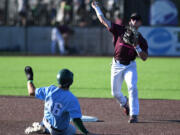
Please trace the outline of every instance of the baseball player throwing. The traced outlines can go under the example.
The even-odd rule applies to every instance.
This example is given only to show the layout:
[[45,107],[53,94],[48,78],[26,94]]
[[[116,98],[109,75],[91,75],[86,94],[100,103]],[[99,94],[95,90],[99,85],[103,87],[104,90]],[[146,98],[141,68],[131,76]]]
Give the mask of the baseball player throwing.
[[[95,11],[100,22],[113,34],[114,44],[114,57],[112,61],[111,74],[111,90],[112,94],[118,101],[126,114],[127,115],[131,114],[128,123],[138,123],[139,107],[138,95],[137,84],[137,73],[136,64],[135,60],[137,55],[144,61],[147,59],[148,55],[148,46],[146,41],[142,36],[137,30],[142,24],[142,20],[141,16],[136,13],[133,13],[130,18],[128,26],[124,26],[118,25],[112,22],[111,22],[105,18],[97,2],[93,1],[91,5],[92,5],[92,7]],[[126,83],[128,88],[129,98],[129,106],[127,97],[125,97],[121,91],[121,87],[124,79]]]
[[39,99],[44,101],[45,102],[44,107],[44,113],[43,124],[41,125],[37,123],[34,123],[32,127],[27,128],[25,131],[26,134],[35,133],[45,133],[45,131],[49,131],[51,135],[74,135],[76,132],[76,128],[72,125],[70,123],[70,119],[71,117],[74,123],[84,135],[95,135],[91,133],[84,127],[82,120],[80,119],[82,116],[81,112],[80,105],[77,98],[69,91],[69,88],[73,82],[73,73],[67,69],[60,70],[58,74],[57,75],[57,80],[59,84],[59,87],[52,85],[48,87],[35,88],[35,86],[33,83],[33,72],[31,67],[27,66],[26,68],[25,66],[25,71],[27,78],[28,82],[27,83],[28,92],[30,96],[34,96]]

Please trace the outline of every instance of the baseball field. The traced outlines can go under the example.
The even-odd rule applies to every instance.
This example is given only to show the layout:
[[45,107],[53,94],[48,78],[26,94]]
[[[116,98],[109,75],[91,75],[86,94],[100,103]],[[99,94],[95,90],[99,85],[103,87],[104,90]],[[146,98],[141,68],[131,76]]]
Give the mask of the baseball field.
[[[180,135],[180,58],[150,58],[145,62],[144,62],[137,58],[138,84],[138,89],[140,101],[140,115],[138,124],[128,124],[128,117],[123,114],[122,111],[116,101],[111,97],[110,82],[110,72],[112,57],[48,57],[42,56],[24,57],[20,56],[12,57],[13,56],[5,57],[0,57],[0,96],[0,135],[23,135],[25,128],[35,121],[41,121],[43,114],[43,102],[27,96],[26,79],[24,72],[24,67],[28,65],[33,67],[34,73],[34,82],[37,87],[48,86],[52,84],[57,85],[56,79],[56,75],[61,68],[69,68],[74,74],[74,82],[70,90],[79,98],[83,115],[95,116],[99,118],[99,122],[89,122],[85,123],[88,129],[98,134],[113,135]],[[124,82],[122,89],[123,93],[128,96],[126,85]]]

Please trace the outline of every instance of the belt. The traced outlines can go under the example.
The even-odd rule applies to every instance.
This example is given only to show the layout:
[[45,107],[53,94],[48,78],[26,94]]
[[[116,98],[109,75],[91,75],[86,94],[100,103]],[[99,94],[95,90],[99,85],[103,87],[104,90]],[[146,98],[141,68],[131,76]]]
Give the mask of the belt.
[[129,65],[130,63],[130,61],[123,61],[115,60],[116,63],[119,63],[125,65]]

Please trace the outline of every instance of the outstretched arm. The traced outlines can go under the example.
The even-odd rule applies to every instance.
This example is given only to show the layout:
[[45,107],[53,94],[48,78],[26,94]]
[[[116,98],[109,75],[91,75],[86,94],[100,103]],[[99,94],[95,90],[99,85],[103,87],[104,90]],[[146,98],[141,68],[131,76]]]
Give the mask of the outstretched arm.
[[27,84],[27,85],[29,96],[35,96],[35,89],[36,89],[32,81],[28,81]]
[[91,4],[92,8],[94,9],[99,20],[106,28],[110,29],[111,27],[111,22],[104,17],[104,15],[101,10],[97,2],[95,1],[94,0]]
[[74,118],[73,121],[74,123],[84,135],[97,135],[93,133],[91,133],[87,130],[83,124],[82,120],[79,118]]
[[36,89],[33,83],[33,71],[31,67],[30,66],[26,66],[25,68],[25,72],[27,79],[27,84],[28,92],[30,96],[35,96],[35,89]]

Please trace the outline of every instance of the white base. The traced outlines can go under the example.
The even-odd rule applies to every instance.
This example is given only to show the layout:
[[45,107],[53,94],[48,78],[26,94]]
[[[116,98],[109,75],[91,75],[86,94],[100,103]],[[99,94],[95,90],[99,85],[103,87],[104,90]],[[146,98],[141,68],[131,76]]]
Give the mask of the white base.
[[91,116],[87,116],[83,115],[81,119],[83,122],[97,122],[98,120],[98,118],[96,117]]

